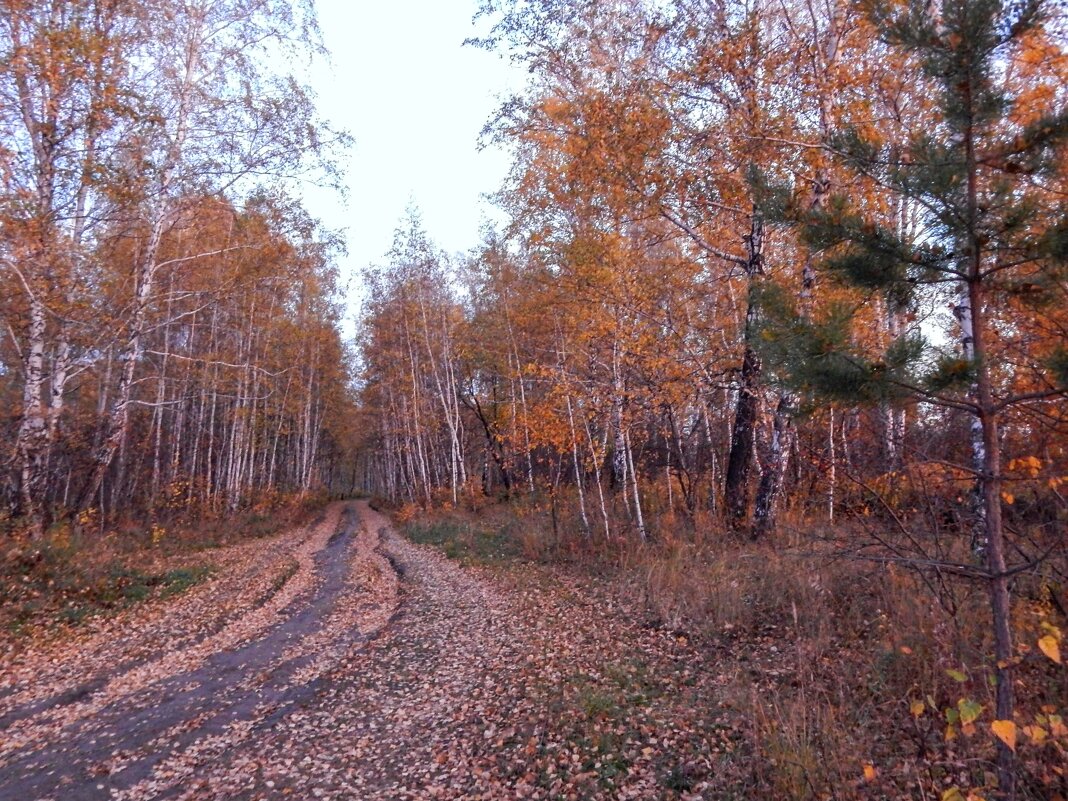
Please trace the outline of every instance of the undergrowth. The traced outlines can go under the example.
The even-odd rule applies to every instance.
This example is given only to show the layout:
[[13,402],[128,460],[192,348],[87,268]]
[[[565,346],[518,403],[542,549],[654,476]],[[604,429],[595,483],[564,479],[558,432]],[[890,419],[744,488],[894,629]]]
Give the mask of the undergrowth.
[[[408,506],[396,511],[407,535],[465,562],[504,564],[518,560],[552,563],[583,579],[589,591],[643,619],[648,626],[667,629],[693,643],[696,674],[728,676],[708,691],[717,709],[735,710],[744,740],[737,753],[747,755],[721,774],[750,796],[795,800],[908,798],[971,801],[996,797],[992,725],[994,701],[987,599],[982,583],[924,574],[910,568],[818,551],[818,539],[796,525],[787,537],[757,545],[695,522],[659,524],[656,542],[642,546],[632,540],[603,542],[581,535],[574,519],[530,505],[500,505],[419,512]],[[1019,576],[1014,587],[1018,597],[1015,625],[1020,651],[1017,669],[1019,799],[1068,799],[1068,731],[1064,723],[1068,694],[1068,671],[1034,646],[1044,632],[1066,630],[1064,588],[1034,576]],[[619,709],[640,702],[613,688],[575,679],[564,692],[579,719],[602,721],[617,718]],[[687,776],[665,771],[662,787],[685,793]]]
[[412,541],[437,547],[448,557],[466,564],[485,564],[504,563],[524,556],[519,520],[507,516],[501,517],[472,518],[456,514],[447,514],[441,517],[409,519],[403,525],[403,534]]
[[76,627],[93,618],[114,613],[143,602],[167,599],[186,591],[211,575],[210,553],[200,553],[240,540],[272,536],[312,514],[319,503],[310,502],[250,509],[232,516],[212,516],[189,522],[173,517],[165,522],[128,519],[101,522],[92,510],[73,520],[58,522],[40,539],[32,542],[9,534],[7,550],[0,554],[0,634],[17,641],[37,630],[52,631],[58,626]]
[[80,549],[60,544],[50,537],[34,548],[11,554],[3,560],[0,578],[0,619],[5,630],[15,636],[31,631],[34,627],[58,624],[76,626],[93,617],[117,611],[153,598],[167,598],[181,593],[208,577],[214,568],[208,564],[160,570],[112,554],[89,557]]

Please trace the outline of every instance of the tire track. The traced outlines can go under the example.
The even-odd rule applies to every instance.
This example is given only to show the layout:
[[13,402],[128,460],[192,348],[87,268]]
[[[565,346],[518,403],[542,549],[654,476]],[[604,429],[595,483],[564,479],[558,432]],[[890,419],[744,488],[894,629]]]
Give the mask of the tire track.
[[389,615],[396,597],[396,576],[377,550],[378,530],[359,523],[369,512],[364,504],[334,504],[306,538],[294,538],[297,572],[263,604],[251,609],[214,634],[116,674],[86,689],[84,696],[36,705],[2,732],[0,743],[0,800],[40,798],[95,799],[128,795],[137,786],[153,795],[182,782],[183,772],[173,767],[183,760],[196,762],[214,752],[216,758],[260,726],[272,724],[313,699],[320,689],[321,677]]

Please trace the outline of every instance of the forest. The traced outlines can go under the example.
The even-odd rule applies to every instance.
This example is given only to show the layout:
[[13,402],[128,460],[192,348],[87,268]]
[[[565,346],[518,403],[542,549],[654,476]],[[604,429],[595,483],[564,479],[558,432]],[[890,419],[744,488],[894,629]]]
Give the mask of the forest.
[[[482,571],[540,569],[589,590],[599,609],[621,604],[676,646],[707,650],[687,657],[696,672],[726,669],[739,722],[734,761],[712,764],[702,727],[652,789],[623,793],[658,743],[630,752],[602,731],[640,713],[581,697],[580,748],[594,751],[568,796],[555,771],[517,768],[533,797],[1052,799],[1068,797],[1068,644],[1068,15],[1051,0],[482,0],[469,46],[521,66],[526,81],[483,127],[481,145],[507,149],[512,167],[493,199],[498,214],[466,254],[447,253],[434,242],[414,205],[399,223],[390,252],[362,273],[363,300],[352,342],[343,333],[342,240],[301,208],[299,180],[343,183],[334,163],[349,137],[320,116],[310,89],[278,69],[277,52],[304,59],[321,51],[313,7],[297,1],[10,0],[0,10],[0,437],[4,450],[0,528],[11,548],[3,579],[56,558],[56,542],[92,553],[126,526],[150,552],[173,529],[322,506],[328,497],[367,497],[406,534]],[[395,584],[438,574],[389,538]],[[528,567],[503,567],[486,542]]]
[[[1059,648],[1065,619],[1068,341],[1067,73],[1063,10],[1046,3],[961,0],[938,2],[542,2],[485,4],[493,29],[474,44],[526,65],[529,83],[488,122],[483,137],[513,147],[513,170],[496,198],[509,219],[465,259],[450,259],[429,242],[416,215],[401,226],[387,264],[373,274],[359,341],[363,489],[415,506],[463,503],[469,493],[523,499],[554,536],[606,551],[628,552],[638,543],[762,542],[826,564],[838,559],[912,570],[916,586],[958,629],[935,647],[969,654],[984,677],[984,724],[999,752],[1000,787],[1012,786],[1014,753],[1027,737],[1045,739],[1049,723],[1015,724],[1016,687],[1029,709],[1066,698]],[[972,707],[948,710],[946,740],[976,725]],[[979,592],[986,595],[986,612],[969,609]]]
[[293,79],[270,69],[268,54],[278,48],[299,56],[316,48],[311,9],[283,3],[88,2],[6,3],[2,10],[0,253],[4,270],[0,310],[5,331],[0,346],[4,508],[37,539],[51,523],[77,514],[101,519],[135,510],[235,510],[254,497],[307,491],[323,482],[348,399],[335,255],[341,243],[309,217],[287,188],[287,180],[314,173],[328,177],[339,136],[318,118],[311,98]]

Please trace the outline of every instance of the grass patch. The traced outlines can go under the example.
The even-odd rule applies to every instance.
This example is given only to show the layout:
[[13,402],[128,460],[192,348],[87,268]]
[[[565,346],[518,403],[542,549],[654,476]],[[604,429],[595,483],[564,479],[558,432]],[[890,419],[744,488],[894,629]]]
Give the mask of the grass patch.
[[88,545],[63,533],[57,536],[54,532],[35,547],[11,550],[0,561],[0,627],[12,635],[20,636],[36,628],[48,629],[56,625],[77,626],[94,617],[119,611],[154,598],[169,598],[185,592],[209,576],[213,568],[206,564],[161,571],[140,566],[109,548],[101,547],[94,552]]
[[[670,678],[661,662],[643,664],[635,651],[537,687],[554,739],[569,756],[545,755],[555,762],[537,780],[549,789],[564,775],[586,776],[600,788],[583,797],[610,797],[622,774],[629,770],[655,770],[657,790],[645,797],[775,798],[794,801],[941,798],[949,788],[960,788],[960,796],[993,797],[994,709],[988,602],[983,584],[825,551],[824,530],[797,527],[764,544],[744,542],[715,527],[650,517],[651,544],[625,538],[627,519],[616,514],[617,540],[585,535],[574,511],[565,505],[511,504],[420,513],[407,506],[396,513],[410,539],[432,545],[465,563],[522,559],[553,564],[543,575],[568,575],[601,601],[685,651]],[[1062,655],[1068,641],[1064,570],[1015,576],[1017,727],[1022,731],[1017,746],[1021,801],[1068,796],[1068,775],[1065,771],[1068,671],[1038,644],[1057,640]],[[947,725],[966,699],[980,714],[973,726]]]
[[590,719],[612,719],[618,716],[620,706],[616,698],[612,695],[592,687],[585,687],[579,693],[578,702],[585,716]]
[[181,594],[205,579],[211,574],[213,568],[208,565],[199,565],[191,568],[182,568],[169,571],[162,575],[160,597],[166,598]]
[[523,551],[521,544],[512,536],[508,526],[490,527],[462,520],[444,519],[422,521],[411,521],[404,525],[403,531],[406,537],[416,543],[430,545],[440,549],[447,557],[465,564],[491,564],[512,561],[522,557]]
[[180,512],[170,508],[104,520],[92,508],[72,520],[61,520],[38,541],[25,541],[16,522],[0,520],[0,542],[8,543],[0,554],[0,633],[16,640],[33,631],[46,631],[58,625],[76,626],[95,616],[117,612],[134,604],[177,596],[204,580],[212,570],[205,555],[202,564],[171,569],[159,566],[175,558],[243,541],[272,536],[307,521],[322,509],[327,498],[313,495],[302,499],[277,494],[262,497],[256,506],[223,516],[184,507]]

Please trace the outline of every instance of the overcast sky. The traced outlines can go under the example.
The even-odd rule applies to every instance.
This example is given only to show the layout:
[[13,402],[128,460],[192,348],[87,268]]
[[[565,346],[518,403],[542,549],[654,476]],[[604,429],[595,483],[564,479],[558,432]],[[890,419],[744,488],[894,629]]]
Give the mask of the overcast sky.
[[[370,262],[380,262],[391,244],[393,232],[411,201],[420,208],[426,229],[437,244],[449,252],[465,251],[478,242],[481,219],[492,211],[480,196],[498,188],[508,168],[507,156],[499,150],[477,151],[478,134],[505,92],[522,84],[522,73],[494,54],[461,45],[466,38],[482,31],[471,26],[477,0],[317,0],[320,24],[333,64],[315,67],[310,76],[322,116],[352,133],[356,143],[344,164],[350,198],[343,207],[334,194],[309,189],[305,194],[306,207],[329,228],[346,228],[349,254],[342,267],[353,276]],[[353,302],[359,297],[359,287],[349,294]]]

